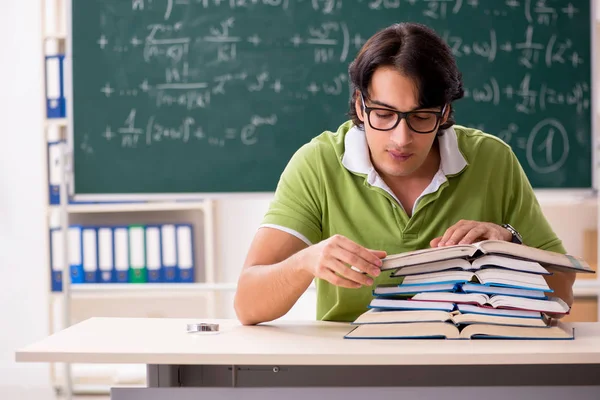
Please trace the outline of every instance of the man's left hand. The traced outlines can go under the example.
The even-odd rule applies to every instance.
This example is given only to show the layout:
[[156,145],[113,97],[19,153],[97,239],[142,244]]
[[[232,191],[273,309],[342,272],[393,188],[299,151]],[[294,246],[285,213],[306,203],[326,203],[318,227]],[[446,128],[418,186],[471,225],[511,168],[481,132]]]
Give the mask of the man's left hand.
[[511,241],[512,237],[512,233],[503,227],[494,223],[465,220],[461,220],[454,225],[447,229],[443,236],[433,239],[430,243],[431,247],[437,247],[448,246],[458,244],[469,244],[484,240],[498,240]]

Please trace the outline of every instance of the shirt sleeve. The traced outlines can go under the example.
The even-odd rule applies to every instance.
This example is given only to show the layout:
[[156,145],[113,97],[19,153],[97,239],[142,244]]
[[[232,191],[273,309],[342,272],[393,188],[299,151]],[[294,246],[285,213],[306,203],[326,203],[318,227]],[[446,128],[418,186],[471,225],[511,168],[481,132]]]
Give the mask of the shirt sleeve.
[[309,245],[318,243],[322,237],[322,196],[324,192],[322,185],[322,180],[318,148],[316,143],[311,142],[300,148],[290,159],[279,180],[274,196],[260,226],[276,228],[287,232],[299,238]]
[[506,167],[506,172],[508,180],[505,193],[505,222],[511,225],[521,234],[524,244],[528,246],[565,254],[566,252],[562,242],[555,233],[543,213],[541,207],[530,183],[522,167],[513,151],[509,149],[508,154],[508,161]]

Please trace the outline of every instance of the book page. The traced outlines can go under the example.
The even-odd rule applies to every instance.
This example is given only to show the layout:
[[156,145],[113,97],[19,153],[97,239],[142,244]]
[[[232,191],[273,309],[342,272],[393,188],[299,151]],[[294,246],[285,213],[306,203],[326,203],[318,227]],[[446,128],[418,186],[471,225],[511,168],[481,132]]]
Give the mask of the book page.
[[347,338],[378,339],[427,338],[459,338],[459,330],[454,324],[445,322],[418,322],[420,323],[401,324],[397,323],[387,324],[367,324],[359,325],[345,336]]
[[489,254],[477,258],[471,262],[474,269],[481,269],[486,267],[499,268],[518,271],[538,274],[549,275],[549,271],[537,262],[530,261],[499,255]]
[[508,326],[485,324],[473,324],[465,327],[461,332],[460,337],[465,338],[490,337],[507,338],[540,339],[573,339],[573,332],[562,329],[558,326],[554,326],[545,328],[532,327]]
[[394,272],[393,276],[405,276],[444,271],[449,270],[470,270],[474,268],[469,261],[463,258],[455,258],[451,259],[427,263],[409,266],[401,267],[398,271]]
[[[413,275],[405,277],[402,283],[402,286],[431,284],[434,283],[455,283],[470,282],[474,277],[474,273],[467,271],[445,271],[441,272],[437,272],[417,275]],[[393,273],[392,276],[396,276]]]
[[494,240],[487,240],[473,244],[482,252],[488,254],[504,254],[518,257],[537,262],[543,265],[548,270],[581,272],[594,273],[593,269],[589,265],[586,261],[579,257],[571,256],[535,248],[510,242]]
[[371,309],[361,315],[351,324],[382,323],[395,323],[418,322],[442,322],[450,320],[453,314],[445,311],[427,310],[393,310]]
[[487,295],[478,293],[473,293],[469,294],[463,293],[452,293],[433,292],[429,293],[419,293],[413,296],[411,300],[434,301],[443,301],[455,303],[461,303],[466,304],[473,303],[477,304],[482,305],[489,303],[490,299]]
[[502,316],[479,314],[469,313],[471,314],[458,314],[453,316],[451,320],[458,325],[465,325],[478,323],[493,324],[520,326],[527,326],[546,327],[546,323],[542,317],[538,318],[522,318],[518,317]]
[[563,314],[569,311],[568,305],[562,301],[560,302],[555,299],[543,300],[522,298],[510,296],[505,296],[500,295],[491,297],[489,304],[496,308],[515,308],[527,310],[538,311],[546,313],[550,313]]

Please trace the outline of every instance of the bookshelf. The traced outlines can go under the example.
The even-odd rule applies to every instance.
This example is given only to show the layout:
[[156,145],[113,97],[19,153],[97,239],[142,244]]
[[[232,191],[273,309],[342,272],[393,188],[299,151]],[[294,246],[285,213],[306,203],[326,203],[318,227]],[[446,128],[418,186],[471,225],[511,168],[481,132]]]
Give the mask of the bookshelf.
[[[126,317],[162,317],[217,318],[222,317],[227,313],[221,294],[235,292],[236,282],[218,282],[218,272],[215,265],[214,201],[201,199],[174,199],[166,201],[155,201],[108,203],[75,203],[65,200],[71,176],[69,154],[65,153],[62,158],[60,192],[61,204],[49,205],[49,189],[46,196],[47,208],[46,229],[60,228],[64,231],[70,225],[94,225],[169,224],[187,223],[193,226],[193,239],[195,283],[133,283],[71,284],[63,268],[63,290],[55,293],[48,285],[48,309],[50,334],[88,318],[97,316]],[[145,384],[145,367],[133,365],[115,365],[81,364],[75,365],[51,364],[51,381],[56,391],[67,398],[74,394],[107,394],[110,388],[122,384],[132,386]],[[68,47],[68,8],[70,0],[41,0],[43,53],[41,59],[44,66],[44,83],[47,79],[45,74],[46,56],[61,54],[66,55]],[[42,139],[45,143],[68,140],[71,123],[69,114],[68,71],[65,67],[64,79],[67,115],[54,118],[48,116],[45,98],[42,106],[45,117]],[[44,153],[46,170],[46,177],[50,171],[48,154]],[[50,254],[50,242],[46,251]]]

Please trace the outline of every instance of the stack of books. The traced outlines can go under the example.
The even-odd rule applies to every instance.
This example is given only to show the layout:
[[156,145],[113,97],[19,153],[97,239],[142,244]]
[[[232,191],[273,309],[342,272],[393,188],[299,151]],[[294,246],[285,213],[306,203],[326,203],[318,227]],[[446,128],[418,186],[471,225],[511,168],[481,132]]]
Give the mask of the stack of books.
[[391,276],[399,278],[399,284],[394,285],[376,286],[368,311],[359,316],[353,323],[353,329],[344,337],[348,339],[417,339],[434,338],[457,339],[501,338],[508,339],[574,339],[574,331],[550,316],[569,314],[570,309],[567,304],[553,294],[544,277],[558,271],[595,273],[585,261],[574,257],[507,242],[489,240],[470,245],[459,245],[421,250],[389,256],[383,260],[382,271],[392,270]]

